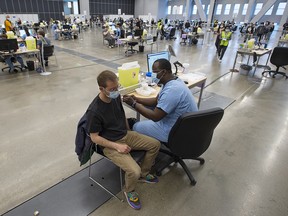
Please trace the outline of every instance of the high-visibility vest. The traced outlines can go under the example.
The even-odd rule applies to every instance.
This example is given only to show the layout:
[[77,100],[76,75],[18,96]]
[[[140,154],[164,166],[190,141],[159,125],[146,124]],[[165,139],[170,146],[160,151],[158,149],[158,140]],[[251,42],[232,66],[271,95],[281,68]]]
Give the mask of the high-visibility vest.
[[221,39],[220,46],[228,46],[229,42],[229,41],[231,38],[232,33],[230,32],[226,33],[225,31],[222,31],[221,35]]

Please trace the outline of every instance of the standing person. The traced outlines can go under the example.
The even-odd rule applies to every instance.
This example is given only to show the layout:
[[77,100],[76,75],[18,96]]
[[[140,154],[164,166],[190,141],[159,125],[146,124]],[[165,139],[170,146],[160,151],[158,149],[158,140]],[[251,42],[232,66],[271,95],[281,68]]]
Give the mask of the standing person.
[[133,130],[151,137],[153,137],[162,142],[167,142],[170,131],[173,126],[179,117],[183,114],[189,112],[198,111],[196,103],[192,94],[188,88],[182,80],[176,77],[172,74],[171,65],[169,61],[165,59],[159,59],[154,62],[152,67],[154,79],[154,82],[158,84],[164,84],[156,98],[141,98],[134,96],[124,95],[123,101],[134,108],[138,112],[142,115],[149,120],[145,120],[138,122],[133,125]]
[[[138,181],[149,183],[157,183],[159,178],[149,173],[153,163],[158,153],[160,146],[160,142],[150,137],[138,133],[134,131],[130,131],[129,127],[121,101],[121,97],[118,90],[119,85],[117,76],[112,72],[107,70],[100,73],[97,79],[100,92],[90,105],[87,111],[87,127],[92,141],[102,147],[104,155],[108,158],[125,172],[125,181],[124,194],[129,205],[134,209],[140,209],[141,205],[139,195],[135,192],[135,188]],[[137,163],[130,155],[130,150],[143,150],[147,152],[140,166]]]
[[14,27],[10,19],[10,17],[11,16],[7,15],[5,20],[4,23],[5,28],[6,32],[9,31],[13,31],[14,29]]
[[264,22],[261,22],[259,26],[258,26],[256,30],[256,34],[258,38],[258,43],[260,43],[261,45],[261,41],[263,36],[266,32],[266,27],[264,26]]
[[57,31],[58,29],[58,22],[59,21],[55,20],[52,26],[52,30],[54,37],[55,40],[58,40],[59,39],[59,35]]
[[161,31],[162,27],[163,23],[162,25],[162,21],[160,18],[157,23],[157,35],[156,35],[158,39],[158,35],[160,34],[161,36]]
[[218,55],[219,63],[221,63],[222,59],[229,44],[229,40],[231,40],[232,34],[232,32],[231,32],[229,27],[227,26],[224,31],[221,32],[220,41],[221,39],[218,51]]
[[220,39],[221,37],[222,30],[223,32],[225,29],[224,23],[221,23],[217,30],[217,31],[216,35],[217,34],[215,42],[216,52],[218,55],[221,39]]
[[[37,33],[37,49],[41,50],[40,51],[42,50],[42,46],[49,45],[51,45],[51,41],[46,37],[45,36],[45,32],[42,30],[38,30]],[[48,57],[44,55],[45,66],[48,66]],[[42,64],[44,63],[41,60]],[[40,54],[43,55],[43,53]]]

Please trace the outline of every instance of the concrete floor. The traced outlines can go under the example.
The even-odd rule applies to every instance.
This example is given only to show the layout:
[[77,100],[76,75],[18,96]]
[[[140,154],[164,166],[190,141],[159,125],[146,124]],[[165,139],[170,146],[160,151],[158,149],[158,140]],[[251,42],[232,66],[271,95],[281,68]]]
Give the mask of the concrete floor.
[[[169,42],[174,46],[178,58],[172,57],[171,61],[179,60],[190,63],[190,70],[206,74],[208,78],[206,84],[210,85],[204,90],[235,99],[234,103],[225,110],[224,118],[216,130],[210,147],[204,155],[206,162],[201,168],[196,162],[186,161],[197,181],[197,185],[192,188],[184,171],[176,164],[160,178],[160,182],[155,185],[139,184],[137,190],[140,195],[143,208],[138,212],[113,198],[90,215],[172,215],[255,216],[288,216],[288,187],[287,183],[288,141],[288,81],[281,79],[261,79],[261,69],[257,69],[255,77],[240,75],[236,73],[228,73],[233,64],[239,38],[236,33],[221,64],[217,61],[213,40],[192,47],[179,45],[179,38],[175,42],[159,41],[159,50],[163,50]],[[52,41],[58,47],[57,52],[58,66],[52,56],[48,69],[53,74],[46,77],[33,72],[27,72],[15,74],[0,73],[0,183],[0,215],[69,176],[82,169],[74,152],[74,141],[77,123],[89,104],[99,91],[96,82],[97,75],[103,70],[107,69],[117,72],[115,64],[138,60],[143,71],[147,70],[146,55],[149,50],[125,58],[123,50],[109,49],[103,45],[100,28],[81,33],[79,40],[63,41]],[[269,48],[274,46],[279,33],[274,32]],[[86,54],[96,58],[88,60],[81,54]],[[127,116],[134,116],[133,112],[127,109]],[[265,62],[265,57],[261,60]]]

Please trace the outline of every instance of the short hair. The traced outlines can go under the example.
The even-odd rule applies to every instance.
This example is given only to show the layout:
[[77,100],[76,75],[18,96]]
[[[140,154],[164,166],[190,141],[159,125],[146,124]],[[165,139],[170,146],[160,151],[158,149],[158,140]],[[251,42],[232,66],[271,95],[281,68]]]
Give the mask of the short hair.
[[164,69],[171,72],[172,74],[171,65],[170,61],[167,61],[169,60],[162,58],[164,59],[159,59],[154,62],[153,65],[156,63],[160,64],[159,65],[159,69],[161,69],[159,70]]
[[98,74],[97,81],[99,88],[100,86],[105,88],[107,86],[107,82],[108,80],[114,82],[118,80],[118,79],[115,73],[112,72],[108,70],[104,70],[106,71],[102,71],[99,75]]
[[44,37],[45,37],[45,32],[42,30],[38,30],[37,33],[38,34]]

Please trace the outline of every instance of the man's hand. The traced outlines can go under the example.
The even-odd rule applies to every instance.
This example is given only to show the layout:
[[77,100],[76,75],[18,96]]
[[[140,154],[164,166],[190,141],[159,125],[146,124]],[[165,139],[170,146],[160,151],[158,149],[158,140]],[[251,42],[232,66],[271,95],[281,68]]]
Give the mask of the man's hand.
[[132,96],[128,95],[124,95],[123,97],[123,101],[127,104],[131,106],[132,106],[133,103],[136,102],[136,98],[133,94]]
[[128,145],[124,144],[117,144],[116,150],[120,153],[125,153],[126,154],[130,152],[131,150],[131,149]]

